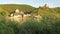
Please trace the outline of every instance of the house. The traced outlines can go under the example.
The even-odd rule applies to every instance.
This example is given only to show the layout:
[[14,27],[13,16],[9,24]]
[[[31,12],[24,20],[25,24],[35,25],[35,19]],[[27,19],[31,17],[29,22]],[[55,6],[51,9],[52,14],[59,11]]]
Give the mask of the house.
[[20,22],[18,21],[22,22],[27,20],[29,16],[32,16],[30,14],[26,13],[22,12],[24,11],[19,11],[19,9],[16,9],[15,12],[10,14],[11,17],[10,17],[12,21],[16,21]]
[[42,17],[39,15],[33,14],[32,15],[30,11],[28,11],[24,13],[25,12],[18,10],[20,9],[16,9],[15,12],[10,14],[10,19],[13,21],[20,22],[24,22],[31,18],[32,17],[33,17],[32,20],[35,19],[33,20],[39,21]]

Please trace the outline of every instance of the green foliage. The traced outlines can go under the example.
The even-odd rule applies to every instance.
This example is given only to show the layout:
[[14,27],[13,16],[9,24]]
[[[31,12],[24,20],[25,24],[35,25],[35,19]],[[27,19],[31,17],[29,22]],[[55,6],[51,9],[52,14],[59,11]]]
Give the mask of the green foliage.
[[5,17],[1,17],[0,20],[0,34],[15,34],[17,31],[19,27],[17,23],[15,22],[13,22],[4,18]]
[[10,14],[6,11],[0,11],[0,16],[6,16]]
[[60,34],[60,20],[58,19],[48,19],[48,17],[43,17],[43,20],[39,22],[30,20],[25,22],[22,24],[20,24],[20,23],[8,20],[3,17],[0,17],[0,34]]

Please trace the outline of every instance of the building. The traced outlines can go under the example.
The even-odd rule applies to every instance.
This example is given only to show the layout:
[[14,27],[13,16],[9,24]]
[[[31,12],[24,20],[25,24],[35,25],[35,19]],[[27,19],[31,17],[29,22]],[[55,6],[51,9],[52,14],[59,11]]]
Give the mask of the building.
[[46,3],[43,7],[45,9],[49,9],[49,7]]
[[23,13],[25,12],[18,10],[20,9],[16,9],[15,12],[10,14],[10,19],[13,21],[20,22],[24,22],[28,20],[33,16],[33,17],[32,21],[33,19],[39,21],[42,17],[38,15],[32,14],[30,13],[32,12],[27,11],[29,12]]

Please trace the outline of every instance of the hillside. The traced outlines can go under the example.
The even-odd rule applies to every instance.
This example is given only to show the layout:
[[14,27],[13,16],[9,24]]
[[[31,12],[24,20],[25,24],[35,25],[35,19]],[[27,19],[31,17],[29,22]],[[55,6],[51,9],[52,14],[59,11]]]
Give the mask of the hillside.
[[[31,6],[23,4],[0,4],[0,9],[2,9],[10,12],[15,11],[17,9],[21,10],[22,11],[33,11],[35,8]],[[0,10],[0,12],[1,11],[3,10]]]
[[[59,14],[60,16],[60,8],[58,7],[54,8],[50,8],[46,6],[41,7],[37,8],[33,7],[29,5],[21,4],[0,4],[0,12],[4,11],[2,12],[6,11],[7,14],[7,11],[9,15],[10,12],[14,12],[17,8],[18,9],[21,11],[25,11],[23,12],[27,11],[31,11],[33,15],[34,14],[38,14],[42,16],[47,16],[52,17],[56,17],[60,18]],[[5,14],[4,13],[4,15],[5,15]]]
[[38,7],[40,8],[36,8],[33,13],[46,17],[44,16],[49,17],[55,18],[53,17],[60,18],[60,7],[51,8],[47,7],[49,8],[43,7]]

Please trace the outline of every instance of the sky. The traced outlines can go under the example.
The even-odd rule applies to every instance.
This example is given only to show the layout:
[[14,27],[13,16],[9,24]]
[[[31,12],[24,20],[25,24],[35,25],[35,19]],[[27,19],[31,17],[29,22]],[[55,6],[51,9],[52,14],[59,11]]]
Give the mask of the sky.
[[60,0],[0,0],[0,4],[25,4],[30,5],[34,7],[44,6],[46,4],[50,7],[60,7]]

